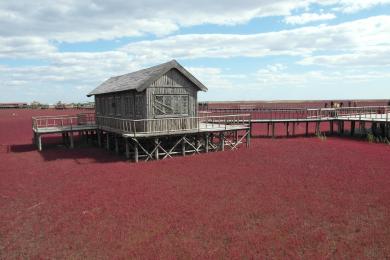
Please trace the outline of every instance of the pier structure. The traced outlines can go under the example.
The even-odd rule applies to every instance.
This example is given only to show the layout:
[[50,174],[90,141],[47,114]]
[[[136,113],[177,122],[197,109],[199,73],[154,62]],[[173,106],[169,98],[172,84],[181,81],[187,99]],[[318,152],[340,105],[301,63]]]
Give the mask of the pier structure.
[[[203,115],[221,115],[233,113],[246,113],[251,115],[250,125],[251,129],[258,124],[267,126],[267,137],[276,138],[276,127],[282,125],[285,129],[286,136],[296,136],[296,127],[301,124],[305,124],[305,135],[315,134],[318,135],[322,134],[321,126],[324,124],[329,124],[329,134],[333,135],[336,131],[340,135],[344,134],[345,130],[345,124],[350,122],[350,133],[353,137],[358,131],[361,135],[367,134],[370,128],[374,135],[386,138],[390,138],[390,106],[367,106],[363,107],[352,107],[330,108],[316,108],[312,109],[308,108],[282,108],[278,109],[246,108],[233,109],[227,108],[212,108],[198,112]],[[310,133],[309,125],[315,124],[314,133]]]
[[[69,139],[70,148],[74,148],[74,135],[83,136],[88,136],[94,140],[98,146],[119,154],[123,154],[129,159],[133,159],[136,163],[140,160],[155,160],[170,158],[176,155],[198,154],[202,152],[207,153],[213,151],[235,150],[244,144],[249,148],[250,142],[250,114],[197,117],[177,118],[169,118],[134,120],[111,117],[96,116],[90,112],[74,116],[55,116],[33,117],[33,139],[39,151],[43,149],[42,136],[50,134],[61,134],[64,142]],[[142,127],[149,124],[149,128]],[[177,124],[181,126],[179,130]]]

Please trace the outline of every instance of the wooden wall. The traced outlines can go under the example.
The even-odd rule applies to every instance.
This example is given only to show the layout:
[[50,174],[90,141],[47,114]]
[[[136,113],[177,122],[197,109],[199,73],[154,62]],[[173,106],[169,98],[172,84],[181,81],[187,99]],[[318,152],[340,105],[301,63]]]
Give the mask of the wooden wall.
[[145,91],[139,93],[134,90],[130,90],[132,91],[127,91],[109,94],[95,95],[96,115],[99,116],[103,116],[123,118],[130,119],[143,119],[147,117],[146,110],[146,98]]
[[[172,69],[154,82],[143,92],[138,92],[134,90],[115,93],[103,94],[95,96],[96,111],[97,116],[102,116],[131,119],[150,119],[177,118],[183,118],[183,120],[171,120],[171,126],[167,126],[164,120],[155,121],[145,126],[144,131],[161,131],[166,128],[171,130],[180,129],[189,129],[197,127],[197,120],[187,120],[188,117],[196,117],[198,108],[197,103],[197,94],[198,88],[190,81],[185,77],[176,69]],[[182,101],[171,105],[175,109],[171,111],[187,111],[183,113],[158,114],[156,108],[156,100],[167,96],[175,102]]]

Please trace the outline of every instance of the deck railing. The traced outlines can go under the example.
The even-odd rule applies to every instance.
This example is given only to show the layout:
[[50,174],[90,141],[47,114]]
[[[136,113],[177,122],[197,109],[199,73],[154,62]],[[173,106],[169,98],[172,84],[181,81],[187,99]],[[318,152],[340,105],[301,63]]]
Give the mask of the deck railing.
[[46,116],[42,116],[32,117],[32,127],[35,131],[41,128],[66,128],[72,130],[74,126],[89,125],[96,125],[95,118],[95,113],[81,113],[73,116],[67,115]]
[[233,125],[242,126],[249,126],[251,119],[249,114],[239,114],[235,115],[222,115],[212,116],[190,117],[165,118],[149,119],[141,119],[137,120],[118,118],[114,117],[96,116],[96,122],[99,127],[107,130],[136,135],[136,134],[169,133],[188,131],[199,131],[209,129],[227,129]]

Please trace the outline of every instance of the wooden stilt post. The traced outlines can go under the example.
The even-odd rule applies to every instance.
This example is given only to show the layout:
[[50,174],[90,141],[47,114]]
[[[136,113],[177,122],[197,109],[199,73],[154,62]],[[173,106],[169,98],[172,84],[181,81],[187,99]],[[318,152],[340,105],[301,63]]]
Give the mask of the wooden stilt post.
[[155,151],[155,159],[158,160],[159,160],[159,148],[157,147],[159,144],[159,139],[157,138],[155,138],[154,142],[156,146]]
[[289,122],[287,122],[286,125],[286,136],[289,137]]
[[307,137],[309,133],[309,122],[306,122],[305,131],[306,129],[305,134]]
[[351,129],[350,134],[352,136],[354,136],[355,132],[355,121],[351,121],[351,127],[350,131]]
[[366,132],[365,122],[364,121],[360,121],[360,132],[361,136],[364,135],[368,134]]
[[250,142],[251,138],[249,134],[247,134],[246,139],[246,147],[249,148],[250,144]]
[[40,134],[37,134],[37,139],[38,143],[37,141],[38,150],[41,151],[42,151],[42,138]]
[[249,125],[250,129],[250,133],[249,133],[252,137],[252,129],[253,125],[251,121],[250,121]]
[[315,131],[316,135],[320,135],[321,133],[320,125],[320,121],[317,121],[316,124],[316,130]]
[[208,153],[209,151],[209,135],[207,134],[206,133],[204,137],[205,139],[205,152]]
[[119,154],[119,140],[117,139],[119,139],[117,135],[115,135],[115,153],[118,154]]
[[182,142],[181,146],[182,152],[182,156],[185,156],[186,154],[186,143],[184,138],[185,138],[184,136]]
[[271,125],[272,129],[272,138],[275,138],[275,124],[276,123],[272,122],[272,127]]
[[222,131],[219,136],[220,140],[220,147],[221,151],[224,151],[225,149],[224,134]]
[[382,136],[383,138],[386,137],[386,125],[384,123],[380,123],[381,138]]
[[66,134],[64,133],[62,133],[62,142],[65,146],[66,144]]
[[74,147],[74,143],[73,132],[71,132],[69,133],[70,139],[70,148],[73,149]]
[[106,148],[109,152],[110,148],[110,136],[108,135],[110,135],[107,131],[106,136]]
[[134,143],[134,161],[137,163],[139,159],[138,144],[137,140],[135,140]]
[[99,130],[97,130],[97,135],[98,147],[101,147],[102,145],[101,135],[101,131]]
[[125,148],[125,155],[128,160],[130,157],[129,144],[129,140],[126,138],[124,138]]

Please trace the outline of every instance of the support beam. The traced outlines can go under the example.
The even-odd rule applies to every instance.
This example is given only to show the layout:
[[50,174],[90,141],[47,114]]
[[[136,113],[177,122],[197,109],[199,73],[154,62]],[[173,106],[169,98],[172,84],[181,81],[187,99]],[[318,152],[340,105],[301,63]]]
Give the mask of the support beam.
[[101,131],[99,130],[97,130],[98,147],[101,147],[102,145],[101,135]]
[[181,151],[182,149],[181,153],[182,151],[182,156],[185,156],[186,154],[186,142],[184,137],[183,137],[181,145]]
[[246,147],[249,148],[251,139],[251,137],[247,132],[246,137]]
[[225,149],[225,145],[224,134],[222,131],[219,135],[220,143],[220,147],[221,151],[224,151]]
[[38,150],[41,151],[42,151],[42,138],[40,134],[37,134],[37,139],[38,143],[37,141]]
[[74,147],[74,143],[73,132],[71,132],[69,133],[70,139],[70,148],[73,149]]
[[134,148],[134,161],[137,163],[139,159],[138,144],[138,143],[139,142],[135,141],[133,146]]
[[129,144],[129,140],[126,138],[124,138],[125,148],[125,153],[126,159],[129,159],[130,157]]
[[115,153],[118,154],[119,154],[119,142],[118,137],[119,136],[115,135]]
[[321,134],[321,130],[320,126],[321,122],[319,121],[316,122],[316,127],[315,131],[316,135],[320,135]]
[[106,148],[109,152],[110,148],[110,138],[109,133],[106,133]]
[[271,125],[272,129],[272,138],[275,138],[275,124],[276,123],[272,122],[272,127]]
[[204,135],[205,143],[205,152],[208,153],[209,151],[209,135],[207,134]]
[[289,137],[289,122],[286,122],[286,136]]
[[158,160],[159,160],[159,147],[158,149],[159,144],[159,140],[160,139],[156,138],[155,137],[154,142],[156,146],[154,154],[155,159]]
[[306,122],[305,131],[305,135],[308,136],[309,132],[309,122]]
[[351,125],[350,134],[352,136],[354,136],[355,132],[355,121],[351,121]]

